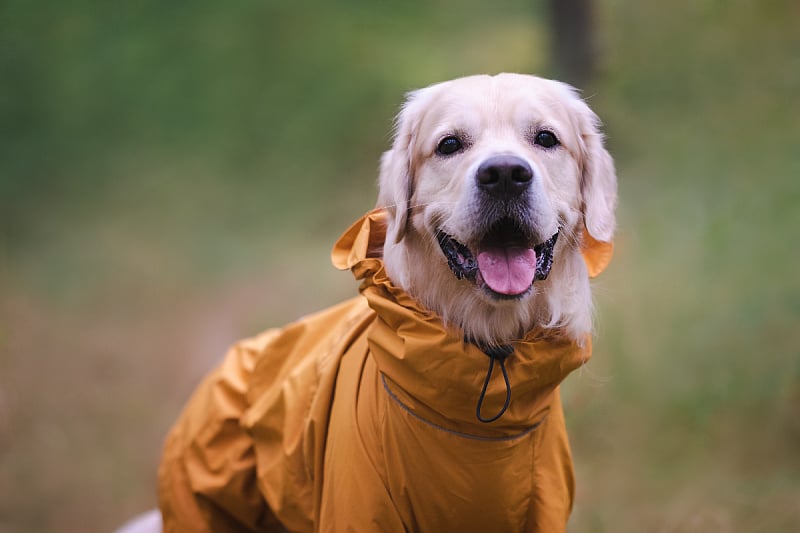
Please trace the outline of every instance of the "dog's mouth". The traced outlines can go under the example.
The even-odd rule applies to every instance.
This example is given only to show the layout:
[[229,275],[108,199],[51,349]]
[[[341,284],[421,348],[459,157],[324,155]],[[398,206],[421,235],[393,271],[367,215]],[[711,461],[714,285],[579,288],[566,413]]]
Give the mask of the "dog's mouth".
[[535,281],[547,279],[553,264],[554,249],[559,233],[558,231],[546,241],[534,245],[529,234],[511,219],[505,218],[493,224],[483,237],[479,239],[475,253],[442,230],[436,231],[436,238],[452,272],[459,279],[469,279],[494,297],[500,299],[516,299],[524,296],[530,292]]

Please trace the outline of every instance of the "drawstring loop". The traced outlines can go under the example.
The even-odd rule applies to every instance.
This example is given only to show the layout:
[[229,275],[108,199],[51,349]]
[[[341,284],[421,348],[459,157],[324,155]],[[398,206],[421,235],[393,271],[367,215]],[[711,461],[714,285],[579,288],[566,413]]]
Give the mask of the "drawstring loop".
[[[514,347],[510,345],[492,346],[485,348],[481,350],[489,357],[490,361],[487,373],[478,401],[476,409],[476,416],[479,421],[485,423],[490,423],[498,419],[505,413],[509,406],[511,398],[511,386],[505,364],[505,360],[514,352]],[[506,398],[503,406],[497,414],[490,418],[484,418],[481,413],[487,390],[493,371],[495,361],[497,361],[502,372],[506,388]]]

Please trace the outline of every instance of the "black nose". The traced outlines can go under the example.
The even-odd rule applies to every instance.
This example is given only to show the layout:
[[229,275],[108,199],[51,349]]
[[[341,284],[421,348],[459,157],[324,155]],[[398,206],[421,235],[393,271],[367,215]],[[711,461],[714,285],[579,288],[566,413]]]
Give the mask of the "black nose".
[[479,189],[499,199],[510,199],[521,195],[529,186],[533,177],[533,172],[529,164],[524,160],[518,157],[506,155],[490,157],[481,164],[476,173],[476,182]]

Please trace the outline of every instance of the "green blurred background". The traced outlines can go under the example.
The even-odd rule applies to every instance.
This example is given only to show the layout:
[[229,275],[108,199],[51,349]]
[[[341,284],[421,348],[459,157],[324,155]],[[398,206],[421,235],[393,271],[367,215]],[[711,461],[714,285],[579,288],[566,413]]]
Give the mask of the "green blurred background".
[[[546,7],[538,0],[235,2],[4,1],[0,5],[0,532],[103,532],[155,503],[155,474],[162,438],[195,384],[234,340],[315,310],[357,292],[351,276],[329,267],[328,250],[341,231],[374,203],[377,160],[389,143],[392,120],[405,91],[452,77],[479,72],[517,71],[557,75]],[[569,378],[564,393],[579,484],[571,532],[800,531],[800,4],[795,0],[596,1],[597,68],[583,93],[604,120],[621,187],[616,261],[597,282],[598,334],[593,362]]]

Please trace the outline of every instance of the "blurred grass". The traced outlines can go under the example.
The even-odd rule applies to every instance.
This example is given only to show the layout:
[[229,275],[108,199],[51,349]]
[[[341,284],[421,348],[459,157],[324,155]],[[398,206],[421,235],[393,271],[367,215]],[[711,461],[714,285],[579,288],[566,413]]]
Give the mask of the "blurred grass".
[[[197,380],[235,339],[281,323],[355,293],[355,282],[328,266],[327,252],[338,234],[373,203],[378,155],[388,144],[392,117],[405,90],[460,75],[484,71],[548,72],[547,27],[541,5],[516,0],[451,2],[297,4],[273,2],[186,3],[7,2],[0,5],[0,468],[0,531],[106,531],[155,502],[153,485],[161,438]],[[612,2],[599,3],[603,65],[585,96],[604,120],[620,176],[620,227],[615,262],[597,282],[598,336],[593,363],[567,381],[564,389],[580,488],[571,531],[797,531],[800,523],[800,283],[797,279],[800,177],[800,7],[792,1]]]

